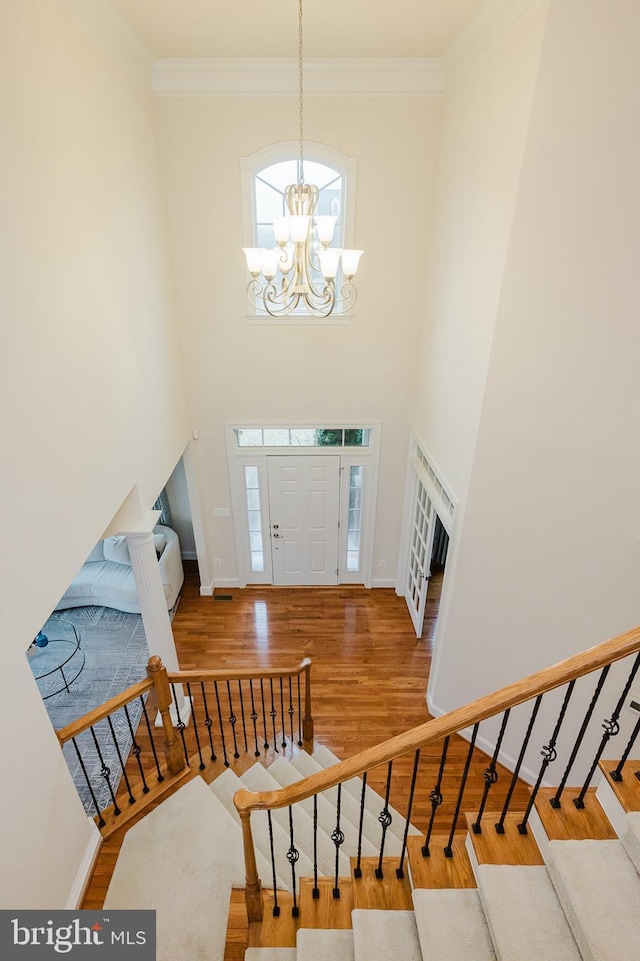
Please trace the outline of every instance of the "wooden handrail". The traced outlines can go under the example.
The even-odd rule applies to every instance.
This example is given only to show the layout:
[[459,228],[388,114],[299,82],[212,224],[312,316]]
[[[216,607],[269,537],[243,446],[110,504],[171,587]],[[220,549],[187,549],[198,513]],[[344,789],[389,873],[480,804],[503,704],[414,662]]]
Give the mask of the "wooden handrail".
[[106,718],[117,710],[151,690],[154,686],[152,680],[146,679],[128,688],[102,705],[73,722],[60,729],[56,730],[57,737],[61,745],[82,733]]
[[224,669],[220,670],[196,670],[172,672],[168,672],[168,683],[195,683],[213,681],[242,680],[276,679],[299,675],[306,671],[307,675],[312,663],[310,658],[304,658],[299,664],[291,668],[264,668],[233,670]]
[[255,810],[276,809],[294,804],[391,760],[418,749],[431,742],[460,731],[528,700],[630,655],[640,650],[640,626],[632,630],[602,643],[505,687],[499,691],[480,698],[439,718],[427,722],[283,789],[266,792],[253,792],[242,788],[234,796],[234,804],[242,817]]

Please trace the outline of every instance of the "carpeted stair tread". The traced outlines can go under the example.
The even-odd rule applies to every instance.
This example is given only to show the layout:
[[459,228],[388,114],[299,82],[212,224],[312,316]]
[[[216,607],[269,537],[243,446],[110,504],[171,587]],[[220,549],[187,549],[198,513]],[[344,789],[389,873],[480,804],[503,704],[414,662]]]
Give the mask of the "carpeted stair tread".
[[627,853],[633,862],[637,871],[640,872],[640,812],[628,812],[625,816],[625,829],[622,834],[621,839]]
[[[252,814],[251,819],[258,871],[263,884],[271,886],[273,882],[273,869],[270,855],[267,811],[257,811]],[[209,790],[221,803],[238,826],[240,826],[240,818],[232,799],[236,792],[245,786],[242,780],[229,768],[208,785]],[[279,888],[289,889],[291,874],[290,867],[284,855],[289,846],[288,836],[277,822],[273,821],[274,846],[276,854],[276,883]],[[301,857],[305,864],[305,872],[308,867],[308,859]],[[245,886],[243,880],[241,886]]]
[[[292,811],[294,830],[294,842],[298,851],[307,853],[311,858],[314,850],[314,836],[313,819],[301,805],[292,805]],[[323,830],[319,829],[316,834],[316,845],[318,872],[321,876],[333,876],[335,872],[336,848],[329,835]],[[272,791],[281,789],[280,784],[262,764],[256,763],[242,775],[241,780],[248,789],[254,791]],[[290,840],[289,809],[287,807],[272,810],[272,819],[280,825],[286,835]],[[348,876],[350,872],[350,864],[348,856],[340,851],[338,859],[339,876]],[[295,867],[298,875],[300,875],[300,861]],[[342,823],[340,828],[344,831]]]
[[157,961],[175,961],[179,957],[192,961],[222,961],[224,955],[229,901],[232,886],[242,886],[244,873],[241,830],[201,778],[195,777],[130,828],[124,838],[104,903],[104,909],[154,909],[157,913]]
[[[580,954],[546,868],[542,866],[525,866],[482,864],[474,864],[481,899],[497,957],[502,961],[581,961]],[[609,961],[616,956],[610,954]]]
[[401,961],[422,961],[422,957],[415,918],[414,911],[364,909],[354,909],[352,913],[354,952],[355,958],[359,961],[390,961],[394,959]]
[[300,928],[297,933],[297,961],[354,961],[355,957],[354,950],[354,939],[352,930],[325,930],[305,928]]
[[253,947],[246,949],[244,957],[245,961],[296,961],[297,955],[296,948],[270,947],[265,947],[259,948]]
[[585,961],[636,961],[640,956],[640,877],[620,841],[584,840],[580,841],[550,841],[549,846],[549,871]]
[[[341,810],[341,829],[346,838],[340,850],[348,857],[357,857],[358,845],[359,804],[354,805],[354,798],[345,792],[342,797]],[[361,850],[362,856],[371,857],[378,855],[381,830],[379,822],[371,816],[369,812],[365,812]],[[283,758],[279,758],[267,769],[282,786],[287,786],[306,777],[291,763]],[[318,794],[318,824],[330,837],[336,825],[335,791],[333,804],[325,794]],[[300,803],[309,816],[313,817],[313,798],[309,798]]]
[[[304,776],[308,776],[322,769],[326,769],[338,763],[340,759],[324,746],[316,746],[312,756],[301,751],[291,762]],[[367,828],[363,832],[378,849],[380,841],[380,828],[378,817],[384,806],[384,799],[368,785],[365,797],[365,808],[373,821],[366,817]],[[387,832],[384,854],[392,856],[400,853],[406,822],[404,817],[390,805],[389,810],[392,820]],[[362,779],[358,777],[343,782],[343,799],[349,795],[343,802],[348,819],[354,820],[350,805],[355,801],[359,818],[362,787]],[[331,804],[335,802],[336,787],[325,793]],[[409,825],[409,834],[420,834],[414,826]],[[375,821],[377,828],[372,827]]]
[[414,889],[412,894],[416,921],[423,961],[495,961],[496,957],[478,892],[473,889]]

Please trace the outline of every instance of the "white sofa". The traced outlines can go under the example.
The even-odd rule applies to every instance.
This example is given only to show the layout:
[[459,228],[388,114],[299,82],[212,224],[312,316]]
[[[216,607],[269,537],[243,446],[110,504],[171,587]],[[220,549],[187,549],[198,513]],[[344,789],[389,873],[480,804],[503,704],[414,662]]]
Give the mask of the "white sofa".
[[[141,613],[125,535],[117,536],[98,542],[65,593],[56,606],[57,610],[93,605],[109,607],[132,613]],[[179,540],[175,530],[158,524],[154,530],[154,542],[168,609],[172,609],[176,602],[184,577]]]

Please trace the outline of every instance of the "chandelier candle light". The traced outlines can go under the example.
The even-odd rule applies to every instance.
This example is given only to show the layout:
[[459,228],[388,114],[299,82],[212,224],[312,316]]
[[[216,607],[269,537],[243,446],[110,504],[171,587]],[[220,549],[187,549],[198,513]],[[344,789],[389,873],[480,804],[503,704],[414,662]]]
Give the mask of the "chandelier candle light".
[[316,215],[319,194],[318,187],[304,183],[303,124],[303,59],[302,0],[299,0],[298,20],[299,24],[298,77],[299,107],[299,135],[298,182],[286,187],[284,195],[288,214],[277,218],[273,223],[276,248],[243,248],[251,279],[247,291],[250,302],[255,309],[275,317],[284,317],[301,308],[316,317],[347,313],[355,303],[358,294],[352,282],[363,251],[331,247],[337,217]]

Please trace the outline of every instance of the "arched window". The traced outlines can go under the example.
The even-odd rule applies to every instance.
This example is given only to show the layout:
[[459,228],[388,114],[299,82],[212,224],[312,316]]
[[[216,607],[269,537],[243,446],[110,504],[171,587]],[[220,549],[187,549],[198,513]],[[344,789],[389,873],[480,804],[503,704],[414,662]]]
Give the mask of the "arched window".
[[[273,145],[262,149],[241,161],[243,184],[244,242],[247,247],[273,248],[276,244],[272,222],[286,214],[285,190],[288,185],[297,183],[298,177],[299,143],[292,141]],[[316,185],[319,192],[317,214],[336,217],[332,246],[349,248],[353,246],[353,217],[355,197],[355,160],[325,145],[314,143],[304,143],[304,183]],[[256,310],[252,315],[258,322],[277,323],[316,323],[318,318],[311,317],[301,309],[286,317],[273,318]],[[332,323],[345,323],[350,319],[348,314],[332,318]]]

